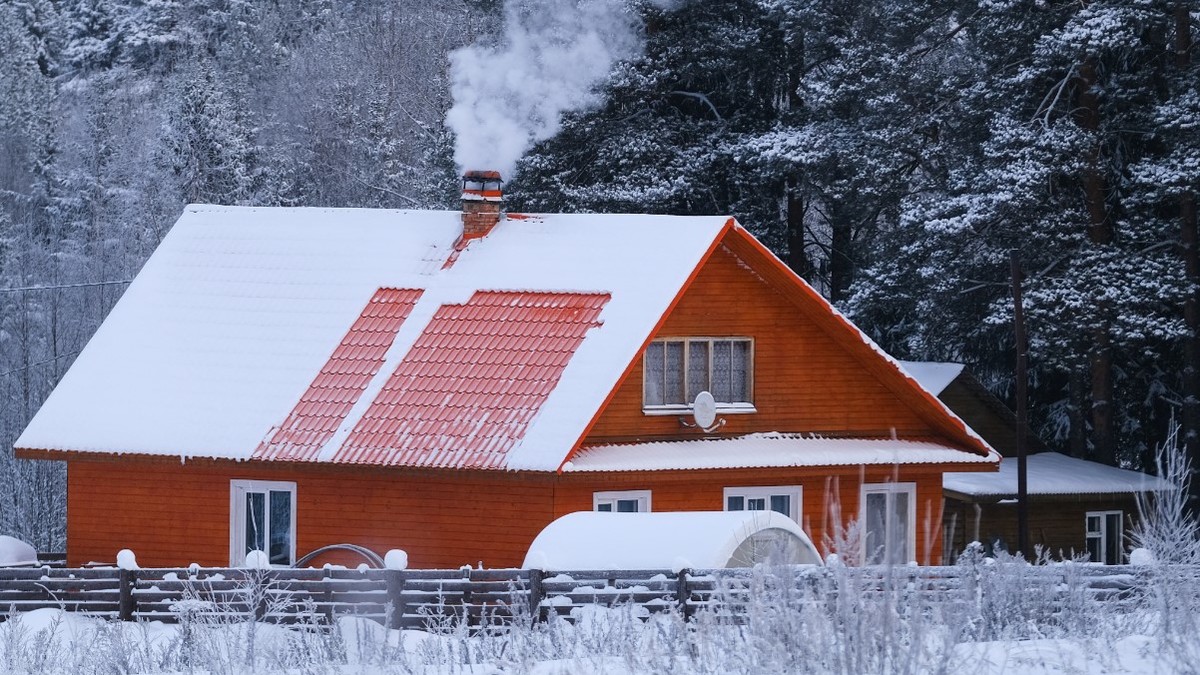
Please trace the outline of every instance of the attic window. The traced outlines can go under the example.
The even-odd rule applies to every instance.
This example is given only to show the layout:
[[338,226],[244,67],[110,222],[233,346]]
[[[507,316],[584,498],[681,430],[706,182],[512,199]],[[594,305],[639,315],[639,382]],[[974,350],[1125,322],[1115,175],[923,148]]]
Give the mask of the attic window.
[[647,348],[644,361],[643,407],[650,413],[656,408],[666,411],[677,411],[682,408],[687,408],[701,391],[710,391],[722,411],[735,412],[738,408],[752,413],[753,341],[749,338],[679,338],[653,341]]

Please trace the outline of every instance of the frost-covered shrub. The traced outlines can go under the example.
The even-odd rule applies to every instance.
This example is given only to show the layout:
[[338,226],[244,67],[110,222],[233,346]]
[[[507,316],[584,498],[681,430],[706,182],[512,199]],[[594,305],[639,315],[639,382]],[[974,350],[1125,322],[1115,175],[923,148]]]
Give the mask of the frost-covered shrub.
[[[1133,633],[1148,634],[1147,616],[1167,616],[1170,626],[1158,622],[1173,670],[1185,670],[1195,655],[1195,604],[1177,603],[1164,613],[1161,575],[1119,572],[1131,586],[1128,595],[1113,601],[1091,592],[1087,576],[1108,568],[1042,559],[1032,563],[1011,556],[987,557],[974,545],[955,566],[934,569],[911,566],[856,567],[833,560],[825,567],[781,566],[693,573],[692,582],[713,581],[717,586],[710,600],[686,619],[669,597],[658,603],[658,614],[636,604],[550,606],[545,620],[535,620],[520,589],[482,615],[467,616],[447,598],[430,612],[427,630],[390,630],[366,618],[343,616],[329,627],[311,607],[289,608],[310,622],[295,628],[256,622],[252,602],[214,603],[199,592],[179,602],[180,625],[106,621],[53,610],[35,611],[0,625],[0,670],[7,673],[346,673],[494,673],[552,672],[716,674],[751,675],[766,672],[845,673],[903,673],[996,672],[1005,655],[1035,645],[1076,659],[1068,671],[1088,672],[1092,662],[1113,663],[1117,638]],[[246,598],[253,599],[267,581],[249,578]],[[266,608],[268,613],[286,609],[278,605]]]
[[1200,576],[1196,573],[1200,564],[1200,522],[1188,506],[1188,496],[1192,478],[1191,460],[1178,438],[1179,426],[1173,423],[1166,441],[1156,449],[1157,474],[1168,486],[1164,489],[1138,495],[1139,519],[1130,534],[1131,544],[1147,553],[1143,558],[1148,564],[1142,566],[1145,611],[1157,621],[1157,635],[1164,654],[1180,672],[1200,672]]

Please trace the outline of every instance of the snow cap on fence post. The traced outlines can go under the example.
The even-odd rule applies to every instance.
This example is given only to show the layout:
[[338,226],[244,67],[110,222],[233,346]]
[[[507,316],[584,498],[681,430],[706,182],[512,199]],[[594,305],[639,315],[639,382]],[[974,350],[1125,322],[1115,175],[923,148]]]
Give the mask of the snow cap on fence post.
[[403,570],[408,568],[408,556],[407,552],[401,549],[391,549],[386,552],[384,559],[384,565],[387,570]]
[[135,570],[139,569],[134,552],[129,549],[122,549],[117,554],[116,563],[118,568],[124,570]]
[[134,621],[137,612],[136,599],[133,592],[137,583],[137,573],[138,567],[135,554],[130,549],[121,549],[117,555],[119,601],[118,602],[118,618],[122,621]]
[[1134,548],[1129,555],[1129,564],[1136,566],[1147,566],[1156,564],[1157,561],[1154,555],[1149,549],[1143,548]]
[[266,553],[260,550],[251,550],[246,556],[243,567],[250,569],[268,569],[270,566],[269,558]]

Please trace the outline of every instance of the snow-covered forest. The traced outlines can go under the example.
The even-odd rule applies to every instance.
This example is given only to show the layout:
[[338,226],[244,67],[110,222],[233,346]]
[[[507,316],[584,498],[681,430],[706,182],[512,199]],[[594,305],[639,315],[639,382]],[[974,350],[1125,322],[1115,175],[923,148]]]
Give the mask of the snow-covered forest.
[[[50,550],[64,545],[65,474],[54,463],[14,461],[10,445],[187,202],[269,205],[457,208],[456,136],[445,120],[455,102],[451,55],[471,43],[506,47],[515,21],[543,27],[516,37],[562,48],[558,61],[601,73],[595,88],[577,91],[547,85],[521,54],[556,56],[554,50],[458,52],[454,62],[495,74],[467,82],[528,81],[528,92],[499,89],[480,101],[536,120],[528,147],[506,186],[511,210],[733,214],[898,358],[965,361],[1000,398],[1011,399],[1013,351],[1008,259],[1013,248],[1022,256],[1031,345],[1031,417],[1035,431],[1056,450],[1143,469],[1175,416],[1193,453],[1200,444],[1200,357],[1196,195],[1200,188],[1200,1],[946,0],[729,0],[724,2],[624,0],[546,0],[355,3],[326,0],[0,0],[0,499],[0,529]],[[604,35],[612,49],[580,51],[563,25],[588,25],[616,11],[623,31]],[[469,128],[459,119],[459,160]],[[586,20],[547,21],[578,10]]]

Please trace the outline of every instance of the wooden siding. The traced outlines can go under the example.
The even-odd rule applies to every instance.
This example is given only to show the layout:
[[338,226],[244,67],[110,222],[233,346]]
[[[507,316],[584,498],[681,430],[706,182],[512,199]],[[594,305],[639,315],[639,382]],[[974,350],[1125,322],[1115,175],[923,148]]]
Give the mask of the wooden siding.
[[[425,568],[483,564],[490,567],[519,565],[536,533],[552,519],[552,476],[491,472],[419,472],[385,469],[254,462],[198,461],[124,456],[116,459],[75,459],[68,464],[68,565],[115,561],[118,548],[133,549],[142,566],[206,565],[223,566],[229,563],[229,493],[232,478],[297,482],[297,555],[302,555],[321,546],[338,543],[356,543],[382,553],[393,547],[408,551],[411,566]],[[317,561],[356,565],[362,560],[334,556]]]
[[[591,510],[593,491],[651,489],[653,510],[722,510],[725,486],[800,485],[804,488],[801,523],[821,550],[838,503],[846,519],[857,515],[860,483],[893,480],[917,483],[917,560],[935,564],[941,557],[941,473],[929,468],[826,471],[807,469],[738,470],[553,476],[491,472],[421,472],[256,462],[190,461],[125,457],[118,460],[76,459],[69,462],[68,565],[114,561],[119,547],[134,550],[142,566],[228,565],[230,479],[293,481],[297,484],[297,555],[334,543],[356,543],[382,553],[393,547],[407,550],[415,568],[450,568],[465,564],[504,567],[519,566],[534,536],[554,518],[577,510]],[[357,565],[361,560],[339,555],[315,561]]]
[[[878,381],[861,362],[795,306],[767,284],[723,246],[714,253],[654,337],[731,336],[754,338],[753,398],[757,413],[721,415],[727,420],[720,433],[724,436],[771,430],[841,435],[877,436],[928,437],[938,433],[902,399]],[[584,445],[635,439],[694,437],[703,435],[698,430],[682,428],[676,415],[645,415],[642,410],[642,361],[640,357],[587,436]]]
[[[1085,537],[1085,512],[1120,510],[1125,514],[1125,534],[1127,535],[1138,513],[1134,497],[1126,495],[1084,495],[1079,497],[1031,497],[1029,510],[1030,542],[1033,547],[1042,546],[1055,558],[1068,557],[1086,552]],[[998,540],[1002,549],[1014,553],[1017,545],[1017,506],[1015,502],[980,504],[978,534],[978,540],[992,547]],[[975,538],[976,520],[977,516],[975,506],[969,502],[947,499],[944,514],[944,527],[950,560]]]
[[1016,455],[1015,415],[1004,416],[990,405],[964,381],[964,375],[961,374],[942,391],[939,397],[948,407],[999,452],[1007,457]]

